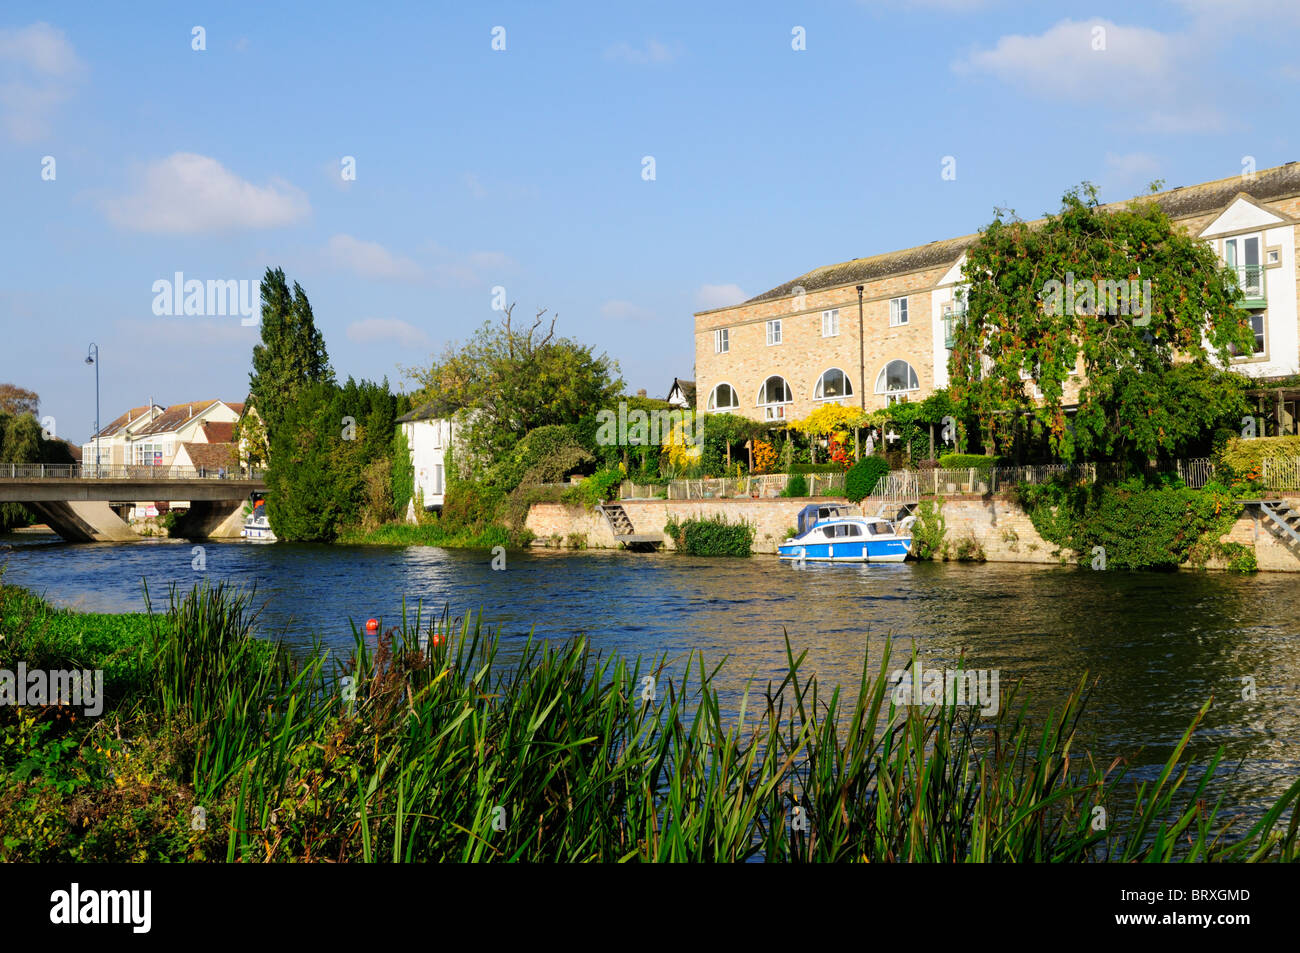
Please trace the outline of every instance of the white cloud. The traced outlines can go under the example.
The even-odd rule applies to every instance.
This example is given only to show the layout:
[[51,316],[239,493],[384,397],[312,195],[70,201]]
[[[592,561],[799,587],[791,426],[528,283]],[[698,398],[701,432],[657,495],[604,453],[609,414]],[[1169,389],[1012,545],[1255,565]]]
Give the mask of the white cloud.
[[150,163],[145,169],[139,189],[133,194],[102,202],[106,216],[116,225],[133,230],[166,234],[193,234],[216,231],[280,227],[298,222],[309,216],[310,206],[305,193],[283,180],[275,179],[265,186],[256,186],[231,172],[215,159],[191,153],[175,153],[170,157]]
[[992,49],[977,50],[954,64],[954,70],[962,74],[986,73],[1033,95],[1082,101],[1111,100],[1130,102],[1137,88],[1147,97],[1171,91],[1179,53],[1175,39],[1158,31],[1140,27],[1122,26],[1106,20],[1078,21],[1066,19],[1037,36],[1011,35],[1002,36]]
[[22,143],[34,142],[49,134],[52,115],[56,107],[71,96],[73,87],[87,70],[62,31],[43,21],[15,29],[0,29],[0,121],[11,138]]
[[1105,164],[1109,173],[1120,179],[1133,179],[1139,177],[1147,177],[1154,178],[1159,171],[1160,163],[1156,157],[1150,154],[1138,152],[1121,154],[1108,152],[1105,156]]
[[424,347],[430,342],[425,332],[406,322],[397,319],[369,318],[349,324],[346,330],[347,339],[357,343],[370,343],[388,341],[393,341],[405,347]]
[[433,241],[426,244],[426,250],[434,260],[432,268],[436,280],[439,284],[463,287],[503,284],[507,273],[516,267],[516,263],[502,251],[477,251],[464,254],[454,253]]
[[423,271],[418,264],[410,259],[395,255],[379,243],[360,240],[345,234],[337,234],[330,239],[325,254],[331,264],[348,269],[363,277],[383,279],[416,280],[422,277]]
[[629,301],[613,299],[605,302],[600,308],[600,312],[603,317],[611,320],[643,323],[655,320],[656,316],[654,311]]
[[697,307],[701,310],[709,310],[736,304],[746,300],[748,296],[736,284],[705,284],[698,289],[695,295]]
[[679,55],[677,51],[654,39],[649,39],[644,47],[635,47],[626,42],[620,42],[607,48],[604,53],[605,59],[635,65],[664,64],[672,62]]

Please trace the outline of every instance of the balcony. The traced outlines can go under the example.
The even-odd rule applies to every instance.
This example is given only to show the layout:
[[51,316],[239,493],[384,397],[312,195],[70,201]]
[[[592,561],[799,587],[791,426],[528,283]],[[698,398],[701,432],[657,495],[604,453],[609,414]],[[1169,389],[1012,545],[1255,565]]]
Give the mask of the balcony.
[[942,318],[944,326],[945,344],[945,348],[950,350],[954,347],[956,333],[958,325],[964,320],[967,312],[963,311],[951,312],[945,313]]
[[1265,266],[1261,264],[1248,264],[1236,266],[1228,266],[1229,271],[1235,272],[1238,286],[1242,289],[1243,297],[1238,306],[1247,309],[1259,309],[1267,307]]

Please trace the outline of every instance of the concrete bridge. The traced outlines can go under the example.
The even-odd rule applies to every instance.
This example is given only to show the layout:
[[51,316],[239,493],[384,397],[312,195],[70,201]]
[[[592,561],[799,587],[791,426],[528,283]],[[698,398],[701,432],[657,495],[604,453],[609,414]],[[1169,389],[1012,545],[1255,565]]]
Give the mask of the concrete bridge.
[[189,512],[179,516],[173,533],[188,538],[238,538],[241,534],[244,507],[252,493],[267,489],[261,473],[189,468],[137,466],[78,466],[31,464],[0,464],[0,502],[24,503],[65,540],[77,542],[135,540],[141,538],[112,506],[130,505],[138,502],[189,501]]

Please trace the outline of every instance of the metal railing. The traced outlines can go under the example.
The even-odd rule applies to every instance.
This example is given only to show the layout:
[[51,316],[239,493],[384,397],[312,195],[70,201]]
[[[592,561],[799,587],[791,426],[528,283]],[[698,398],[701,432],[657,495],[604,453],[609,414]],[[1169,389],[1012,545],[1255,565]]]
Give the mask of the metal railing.
[[265,474],[260,470],[243,470],[234,467],[223,468],[131,465],[116,465],[12,464],[0,463],[0,479],[90,479],[147,481],[196,480],[262,480]]
[[1267,458],[1262,461],[1261,480],[1265,487],[1271,490],[1280,491],[1291,491],[1300,490],[1300,458],[1272,459]]
[[1266,289],[1265,278],[1266,266],[1261,264],[1246,264],[1248,265],[1229,266],[1230,270],[1235,271],[1238,285],[1242,291],[1245,302],[1252,305],[1266,301]]
[[[673,480],[663,484],[641,485],[625,482],[620,489],[620,500],[666,498],[672,500],[695,500],[741,498],[778,498],[791,478],[792,474],[760,474],[734,478],[690,479]],[[802,474],[807,484],[809,497],[843,495],[846,477],[843,472]]]

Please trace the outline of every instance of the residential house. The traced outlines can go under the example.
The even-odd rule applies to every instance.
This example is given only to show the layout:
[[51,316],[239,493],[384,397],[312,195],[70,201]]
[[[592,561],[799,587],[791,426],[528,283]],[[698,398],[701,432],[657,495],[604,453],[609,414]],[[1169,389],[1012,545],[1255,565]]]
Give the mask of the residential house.
[[164,412],[165,408],[153,403],[133,408],[122,414],[92,436],[82,447],[82,459],[86,466],[120,467],[130,463],[129,441],[132,435]]
[[[962,267],[976,234],[815,269],[740,304],[694,314],[699,411],[736,413],[767,422],[801,418],[825,402],[855,405],[872,410],[903,400],[919,400],[948,384],[948,363],[954,327],[962,315]],[[1177,225],[1209,243],[1224,264],[1237,270],[1255,335],[1254,349],[1232,361],[1236,371],[1265,383],[1300,373],[1300,328],[1297,305],[1300,222],[1300,162],[1151,195]],[[1267,408],[1275,414],[1269,432],[1295,433],[1300,390],[1278,391]]]
[[[452,419],[440,415],[432,403],[427,403],[396,419],[398,424],[407,441],[414,473],[415,491],[425,510],[440,510],[444,503],[445,491],[445,456],[457,431],[456,423]],[[415,501],[398,501],[399,507],[405,502],[409,513]]]
[[666,398],[667,403],[676,408],[694,410],[696,403],[696,382],[675,378]]

